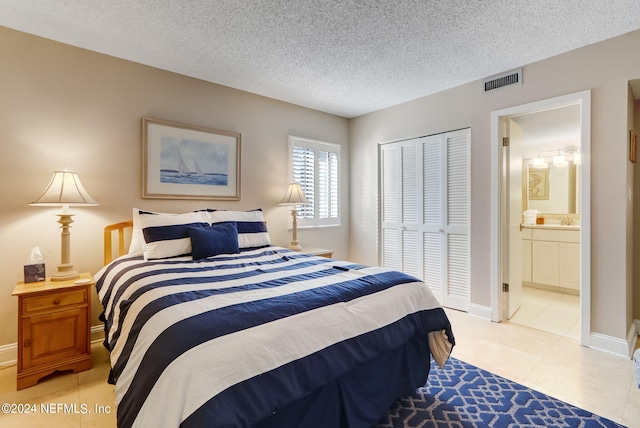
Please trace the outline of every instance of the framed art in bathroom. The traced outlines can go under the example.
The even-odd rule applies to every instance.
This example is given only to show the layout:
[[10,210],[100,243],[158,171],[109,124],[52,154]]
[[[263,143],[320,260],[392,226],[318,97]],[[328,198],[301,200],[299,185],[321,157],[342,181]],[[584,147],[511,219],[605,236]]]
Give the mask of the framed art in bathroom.
[[528,190],[529,200],[549,200],[549,170],[545,168],[530,168],[528,171]]

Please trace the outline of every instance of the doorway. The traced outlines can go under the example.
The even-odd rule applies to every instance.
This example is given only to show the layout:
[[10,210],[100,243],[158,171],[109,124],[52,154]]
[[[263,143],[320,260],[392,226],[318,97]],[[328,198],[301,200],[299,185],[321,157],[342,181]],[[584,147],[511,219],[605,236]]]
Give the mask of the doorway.
[[[590,341],[590,214],[589,209],[590,179],[590,91],[577,93],[492,112],[492,146],[492,320],[498,322],[515,317],[532,288],[575,288],[575,294],[579,294],[579,337],[581,345],[588,346]],[[563,115],[575,115],[578,120],[577,142],[572,144],[545,136],[539,141],[533,141],[527,133],[536,121],[559,122]],[[552,177],[552,167],[534,169],[532,165],[533,159],[560,160],[561,155],[569,159],[568,166],[561,171],[573,171],[573,197],[563,196],[565,206],[551,206],[558,196],[548,197],[562,187],[559,175]],[[533,218],[524,219],[523,212],[528,209],[540,211],[538,222],[547,220],[547,225],[525,225]],[[543,186],[534,189],[538,200],[529,193],[529,185],[533,183],[532,174],[538,184],[542,179]],[[537,262],[538,268],[528,265],[527,261]],[[567,270],[572,264],[575,272]]]

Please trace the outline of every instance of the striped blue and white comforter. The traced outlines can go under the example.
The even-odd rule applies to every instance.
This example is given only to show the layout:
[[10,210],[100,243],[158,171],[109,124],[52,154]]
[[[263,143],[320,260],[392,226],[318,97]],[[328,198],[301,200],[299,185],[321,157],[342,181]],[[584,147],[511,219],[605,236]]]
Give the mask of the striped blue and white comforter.
[[195,261],[186,258],[144,262],[141,257],[122,256],[96,274],[96,287],[104,308],[105,344],[110,351],[113,378],[115,384],[119,426],[176,426],[209,415],[207,426],[250,426],[295,399],[388,350],[397,348],[414,336],[450,328],[444,312],[431,292],[422,282],[396,271],[301,254],[277,247],[260,249]]

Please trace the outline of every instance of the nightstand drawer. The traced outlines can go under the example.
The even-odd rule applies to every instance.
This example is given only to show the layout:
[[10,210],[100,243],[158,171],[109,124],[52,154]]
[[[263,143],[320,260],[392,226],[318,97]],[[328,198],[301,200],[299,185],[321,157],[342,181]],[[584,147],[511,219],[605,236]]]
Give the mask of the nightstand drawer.
[[72,306],[83,304],[87,302],[87,291],[85,287],[84,289],[74,290],[38,296],[26,297],[23,298],[23,314],[62,309]]

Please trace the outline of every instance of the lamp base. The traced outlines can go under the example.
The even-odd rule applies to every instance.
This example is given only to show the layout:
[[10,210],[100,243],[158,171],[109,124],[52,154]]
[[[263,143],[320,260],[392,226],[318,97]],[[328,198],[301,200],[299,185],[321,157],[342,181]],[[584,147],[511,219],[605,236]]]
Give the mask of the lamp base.
[[73,265],[70,261],[70,230],[69,232],[70,225],[73,221],[73,215],[68,213],[56,214],[60,217],[58,221],[61,225],[62,230],[61,237],[61,262],[58,266],[57,272],[51,275],[51,281],[64,281],[74,279],[80,276],[78,272],[73,267]]
[[58,271],[52,274],[50,278],[53,281],[64,281],[79,278],[80,275],[79,272],[73,269],[73,265],[58,265]]

